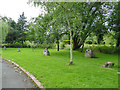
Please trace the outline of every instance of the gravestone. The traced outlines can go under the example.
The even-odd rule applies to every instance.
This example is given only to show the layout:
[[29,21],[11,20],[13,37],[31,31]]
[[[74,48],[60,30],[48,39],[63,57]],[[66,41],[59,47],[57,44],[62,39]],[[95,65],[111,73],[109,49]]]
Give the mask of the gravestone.
[[6,50],[6,46],[4,46],[4,50]]
[[91,51],[91,49],[87,49],[85,53],[85,57],[90,58],[91,58],[92,49]]
[[20,49],[18,47],[17,52],[20,52]]
[[94,52],[90,49],[87,49],[85,53],[85,57],[88,58],[95,58],[95,54],[92,53]]
[[47,55],[51,55],[50,54],[48,50],[48,48],[47,46],[43,52],[43,54],[47,56]]

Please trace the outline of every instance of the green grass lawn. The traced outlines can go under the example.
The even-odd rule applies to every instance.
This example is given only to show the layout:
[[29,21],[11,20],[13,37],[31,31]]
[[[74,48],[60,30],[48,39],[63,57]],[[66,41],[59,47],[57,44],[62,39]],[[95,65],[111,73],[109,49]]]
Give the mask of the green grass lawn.
[[[67,66],[68,62],[69,64],[70,56],[69,51],[68,49],[57,51],[55,50],[57,49],[49,49],[50,53],[50,56],[44,56],[43,54],[43,50],[45,49],[35,49],[33,52],[31,48],[20,48],[21,50],[21,52],[16,52],[17,48],[7,48],[7,50],[3,50],[2,53],[2,57],[5,58],[9,59],[15,62],[28,71],[36,77],[42,84],[45,88],[117,88],[118,86],[118,73],[117,75],[118,69],[118,56],[116,55],[99,53],[97,54],[98,58],[85,58],[84,56],[84,52],[82,53],[79,51],[73,51],[73,62],[74,64],[70,66]],[[109,61],[110,62],[115,62],[115,67],[112,69],[104,68],[100,66],[104,64]]]

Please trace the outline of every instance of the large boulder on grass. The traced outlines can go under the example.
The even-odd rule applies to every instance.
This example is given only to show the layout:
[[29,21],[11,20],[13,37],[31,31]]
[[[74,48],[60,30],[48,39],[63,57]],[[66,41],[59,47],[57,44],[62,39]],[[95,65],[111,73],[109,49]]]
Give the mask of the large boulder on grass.
[[48,48],[47,46],[43,52],[43,54],[47,56],[48,55],[50,55],[50,51],[49,53]]
[[91,49],[87,49],[85,53],[85,57],[88,58],[95,58],[95,55]]

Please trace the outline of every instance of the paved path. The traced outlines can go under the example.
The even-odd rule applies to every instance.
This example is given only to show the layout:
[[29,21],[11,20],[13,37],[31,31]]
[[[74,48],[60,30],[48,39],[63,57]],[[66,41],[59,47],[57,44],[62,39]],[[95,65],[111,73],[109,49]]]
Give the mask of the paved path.
[[2,88],[34,88],[34,84],[32,82],[26,75],[27,74],[25,74],[20,70],[16,67],[7,61],[3,60],[2,63]]

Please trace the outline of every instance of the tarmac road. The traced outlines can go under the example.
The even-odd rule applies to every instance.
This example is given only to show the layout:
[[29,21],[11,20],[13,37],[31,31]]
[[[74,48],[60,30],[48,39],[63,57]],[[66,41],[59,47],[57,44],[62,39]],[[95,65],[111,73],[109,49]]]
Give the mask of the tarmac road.
[[2,61],[2,88],[35,88],[34,84],[33,83],[29,78],[30,77],[25,76],[27,75],[25,74],[19,69],[7,61],[3,60]]

